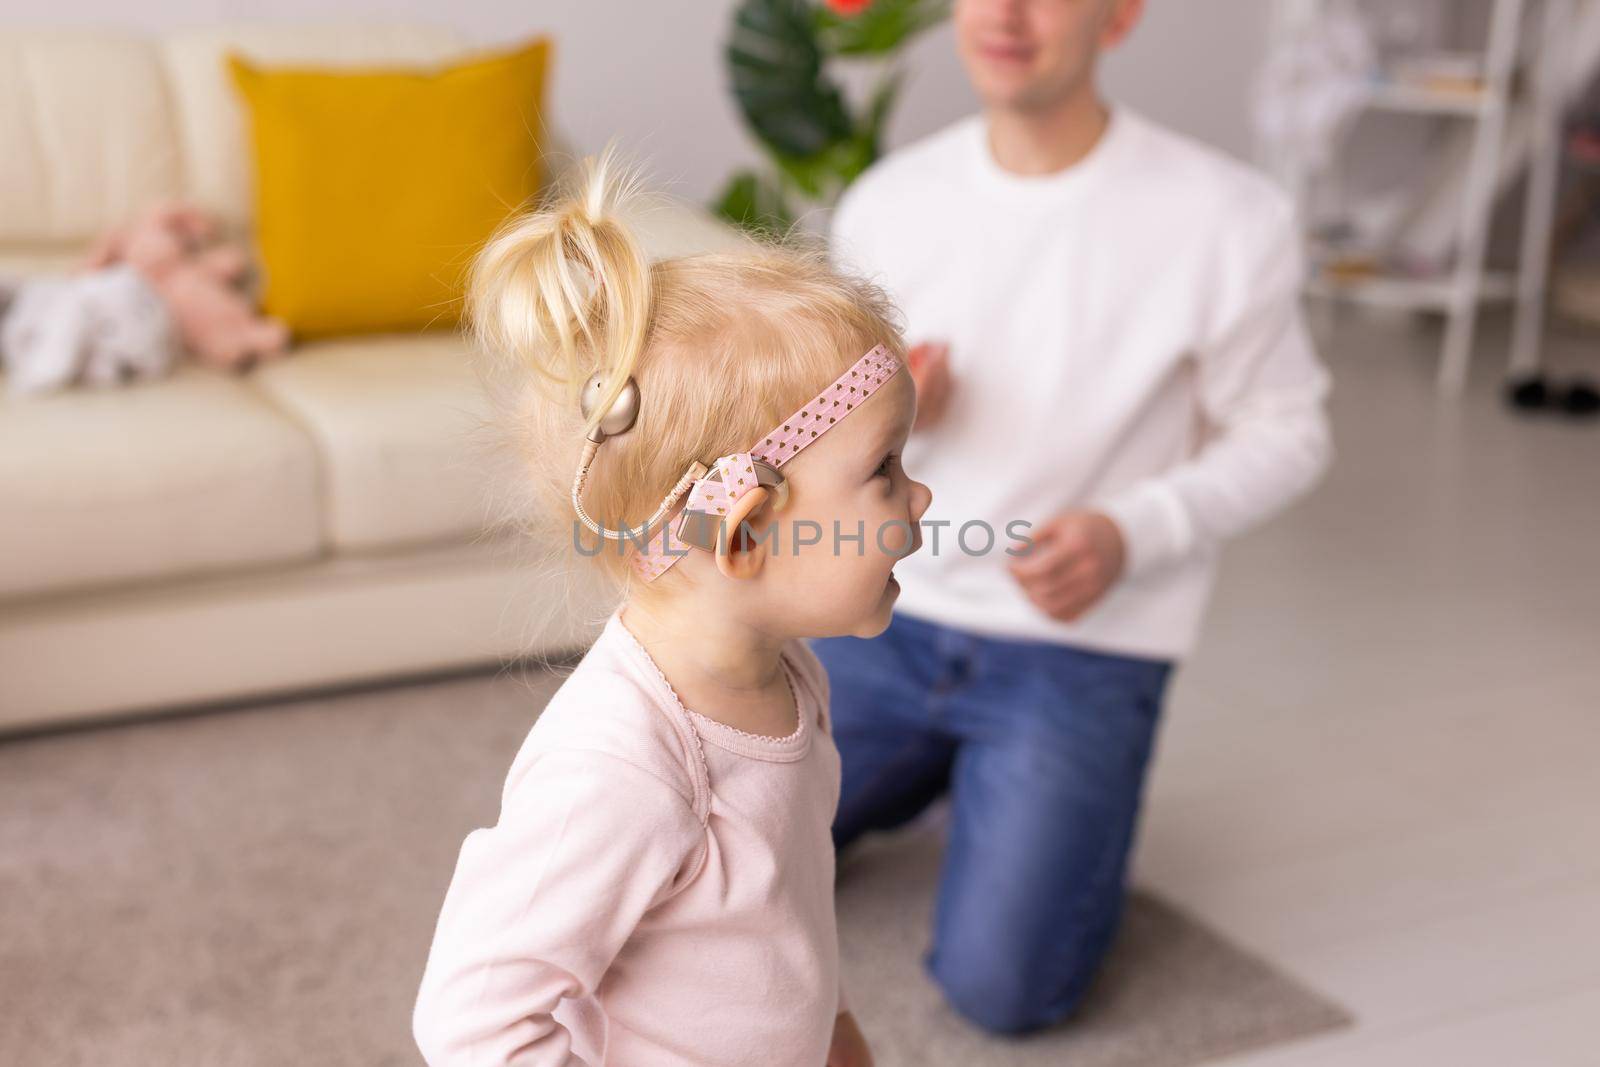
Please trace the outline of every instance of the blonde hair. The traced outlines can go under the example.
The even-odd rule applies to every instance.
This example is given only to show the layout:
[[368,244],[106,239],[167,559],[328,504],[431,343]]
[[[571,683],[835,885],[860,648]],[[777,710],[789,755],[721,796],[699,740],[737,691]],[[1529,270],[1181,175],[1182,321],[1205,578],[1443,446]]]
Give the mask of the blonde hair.
[[[581,529],[586,552],[576,553],[570,488],[585,438],[631,375],[642,399],[632,430],[606,440],[593,464],[583,499],[587,512],[605,527],[639,529],[694,460],[710,465],[720,455],[746,450],[878,343],[905,357],[897,312],[882,288],[832,266],[822,244],[795,236],[744,242],[740,249],[649,261],[633,225],[649,204],[636,172],[625,171],[610,146],[580,167],[575,189],[507,222],[478,255],[470,273],[467,310],[477,349],[527,492],[516,504],[516,520],[569,566],[572,558],[596,565],[619,593],[639,593],[625,555],[612,540],[591,556],[597,537]],[[596,372],[603,372],[608,392],[587,421],[580,415],[579,391]],[[669,592],[680,578],[673,569],[648,587]],[[651,531],[651,545],[659,547],[659,526]]]

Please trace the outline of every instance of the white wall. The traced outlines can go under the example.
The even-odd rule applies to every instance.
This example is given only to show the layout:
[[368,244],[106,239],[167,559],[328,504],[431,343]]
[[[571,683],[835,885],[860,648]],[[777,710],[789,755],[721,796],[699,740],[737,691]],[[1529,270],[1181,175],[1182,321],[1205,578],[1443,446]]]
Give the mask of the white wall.
[[[388,21],[446,22],[477,42],[498,43],[549,32],[556,41],[551,108],[557,124],[584,150],[596,149],[614,132],[631,152],[647,157],[657,180],[694,199],[709,199],[734,167],[758,158],[727,90],[721,56],[733,0],[569,0],[541,3],[513,0],[298,0],[143,0],[55,0],[21,9],[24,0],[6,0],[3,22],[159,30],[234,21]],[[1148,114],[1241,156],[1249,156],[1248,91],[1266,41],[1270,0],[1150,0],[1146,23],[1107,65],[1107,84],[1116,96]],[[909,58],[914,72],[889,130],[890,147],[926,134],[977,107],[955,55],[948,25],[921,40]]]
[[1254,155],[1250,111],[1255,79],[1268,47],[1274,0],[1149,0],[1146,21],[1120,51],[1107,58],[1106,82],[1109,92],[1156,119],[1249,160]]

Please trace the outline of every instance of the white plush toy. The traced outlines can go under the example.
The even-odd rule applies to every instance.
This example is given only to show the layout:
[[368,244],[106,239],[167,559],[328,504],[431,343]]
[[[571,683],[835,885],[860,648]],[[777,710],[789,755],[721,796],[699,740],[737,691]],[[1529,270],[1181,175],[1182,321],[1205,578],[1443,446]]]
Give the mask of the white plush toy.
[[120,265],[76,276],[38,279],[8,286],[0,284],[0,360],[4,364],[8,389],[14,393],[37,393],[60,389],[78,382],[97,388],[166,375],[179,353],[172,318],[160,296],[132,265]]

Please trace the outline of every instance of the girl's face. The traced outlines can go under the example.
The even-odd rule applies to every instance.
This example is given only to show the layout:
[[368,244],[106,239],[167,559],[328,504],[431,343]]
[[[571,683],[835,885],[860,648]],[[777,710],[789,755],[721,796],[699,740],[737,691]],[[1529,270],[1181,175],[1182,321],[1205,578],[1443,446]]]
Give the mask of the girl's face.
[[776,528],[777,539],[768,541],[761,582],[781,606],[783,628],[799,636],[875,636],[887,628],[899,588],[891,573],[897,561],[922,547],[919,522],[932,501],[929,487],[909,477],[899,460],[915,414],[915,391],[909,374],[901,370],[852,413],[783,467],[791,488],[789,504],[779,513],[763,507],[751,520],[751,529],[764,535]]

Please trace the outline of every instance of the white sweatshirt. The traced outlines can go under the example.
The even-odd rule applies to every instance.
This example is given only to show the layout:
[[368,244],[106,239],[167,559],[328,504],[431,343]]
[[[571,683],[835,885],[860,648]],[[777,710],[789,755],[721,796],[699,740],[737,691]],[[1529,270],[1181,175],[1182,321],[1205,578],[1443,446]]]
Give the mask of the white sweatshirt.
[[[955,385],[942,421],[913,435],[903,455],[905,470],[932,488],[922,551],[897,564],[901,611],[978,633],[1050,641],[1132,655],[1179,659],[1192,649],[1213,580],[1219,544],[1278,511],[1318,481],[1332,453],[1323,404],[1330,382],[1308,339],[1299,304],[1303,260],[1289,202],[1267,180],[1219,153],[1164,129],[1119,105],[1104,136],[1081,162],[1051,175],[1021,176],[1002,169],[990,153],[984,115],[967,117],[875,164],[845,192],[832,222],[835,258],[883,284],[904,312],[908,342],[947,341]],[[1007,571],[1009,549],[1056,514],[1079,507],[1105,511],[1119,525],[1129,550],[1124,578],[1077,622],[1057,622],[1036,608]]]

